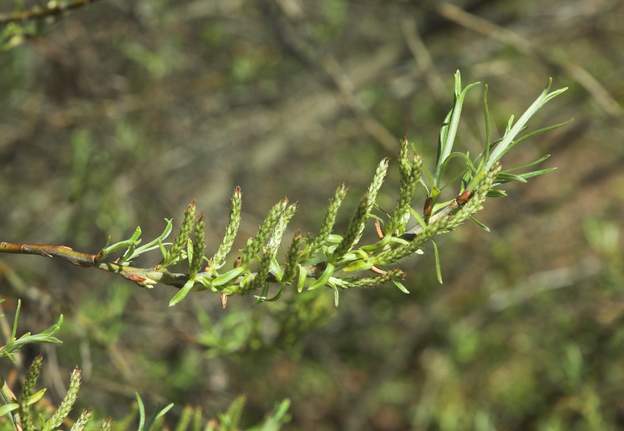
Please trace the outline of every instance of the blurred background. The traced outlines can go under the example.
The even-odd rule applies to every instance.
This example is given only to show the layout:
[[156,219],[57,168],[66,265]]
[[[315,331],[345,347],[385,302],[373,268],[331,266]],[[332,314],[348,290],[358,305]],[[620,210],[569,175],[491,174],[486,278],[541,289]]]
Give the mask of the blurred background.
[[[437,284],[431,252],[404,262],[410,296],[390,287],[347,292],[335,310],[331,290],[271,304],[255,304],[251,298],[232,297],[224,312],[214,294],[200,294],[172,309],[166,306],[172,291],[164,286],[148,291],[108,275],[30,256],[0,256],[0,293],[9,299],[3,309],[12,310],[18,297],[24,301],[22,329],[40,330],[64,312],[63,347],[42,347],[47,359],[44,380],[54,401],[62,396],[71,368],[81,366],[85,379],[80,402],[114,418],[126,415],[138,390],[152,410],[170,401],[177,403],[172,416],[180,415],[182,405],[200,406],[208,415],[224,409],[239,393],[247,396],[246,420],[253,423],[283,398],[291,398],[292,430],[624,430],[624,265],[620,233],[624,202],[624,28],[624,2],[617,0],[470,0],[453,2],[405,0],[102,0],[55,19],[2,27],[0,62],[0,240],[64,243],[80,250],[97,251],[106,241],[127,238],[137,224],[151,237],[161,232],[164,217],[179,217],[186,203],[195,198],[208,220],[208,243],[217,246],[225,225],[233,186],[243,189],[242,239],[251,235],[271,205],[285,195],[300,204],[292,229],[315,231],[334,188],[344,181],[352,191],[339,225],[344,228],[380,157],[397,157],[400,137],[407,136],[431,164],[439,127],[452,102],[452,75],[459,67],[465,80],[489,83],[490,107],[500,133],[510,113],[521,114],[552,76],[556,85],[571,88],[536,117],[534,128],[573,118],[571,124],[522,146],[509,161],[527,161],[549,152],[558,171],[527,184],[508,186],[509,199],[490,199],[480,217],[492,230],[491,234],[469,224],[439,242],[445,283]],[[468,99],[458,141],[463,150],[478,151],[483,134],[478,95]],[[398,175],[395,163],[380,202],[396,199]],[[3,0],[2,13],[31,8],[36,1]]]

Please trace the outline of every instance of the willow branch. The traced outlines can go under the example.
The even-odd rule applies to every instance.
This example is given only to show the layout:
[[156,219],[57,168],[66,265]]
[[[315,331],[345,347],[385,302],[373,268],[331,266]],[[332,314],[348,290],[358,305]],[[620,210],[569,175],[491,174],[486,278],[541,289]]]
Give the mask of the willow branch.
[[144,268],[121,265],[111,262],[101,262],[98,255],[74,250],[70,247],[63,245],[22,243],[0,242],[0,253],[35,255],[62,260],[83,268],[93,268],[117,274],[144,287],[151,287],[158,283],[169,285],[178,288],[182,287],[188,279],[188,275],[183,273],[173,273],[158,267],[148,268]]
[[[123,265],[113,262],[103,262],[99,260],[99,254],[76,251],[66,245],[4,242],[0,242],[0,253],[28,255],[36,255],[61,260],[83,268],[93,268],[119,275],[140,286],[150,288],[159,283],[180,289],[189,279],[189,275],[185,273],[172,272],[158,266],[146,268]],[[310,275],[316,274],[321,266],[310,267]],[[201,272],[196,275],[201,276],[205,272]],[[269,281],[275,281],[271,276]]]
[[39,20],[60,15],[66,12],[81,8],[90,4],[94,3],[99,0],[75,0],[72,2],[63,4],[62,3],[49,7],[34,7],[29,10],[0,14],[0,25],[12,23],[29,21],[34,20]]

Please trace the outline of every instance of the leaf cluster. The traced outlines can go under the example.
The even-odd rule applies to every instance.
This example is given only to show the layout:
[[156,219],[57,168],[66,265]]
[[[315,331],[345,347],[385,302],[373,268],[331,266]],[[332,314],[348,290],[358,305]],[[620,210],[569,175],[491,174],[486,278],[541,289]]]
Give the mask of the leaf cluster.
[[[59,331],[63,321],[63,315],[60,315],[56,323],[39,333],[33,334],[31,332],[27,332],[18,337],[17,334],[21,310],[21,301],[18,300],[15,312],[12,326],[10,334],[4,345],[0,345],[0,358],[6,358],[12,361],[15,361],[15,354],[27,344],[47,343],[54,344],[61,344],[61,341],[54,335]],[[0,304],[4,301],[1,297],[0,299]]]

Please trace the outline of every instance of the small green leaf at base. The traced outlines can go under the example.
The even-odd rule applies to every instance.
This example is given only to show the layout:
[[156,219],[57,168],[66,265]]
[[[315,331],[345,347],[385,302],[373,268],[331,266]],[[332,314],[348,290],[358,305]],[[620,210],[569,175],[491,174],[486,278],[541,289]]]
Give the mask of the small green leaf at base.
[[435,241],[432,241],[433,248],[434,252],[435,263],[436,269],[436,273],[437,281],[441,284],[443,284],[442,272],[438,247]]
[[193,287],[195,283],[195,279],[189,279],[184,285],[171,299],[168,304],[170,307],[175,305],[183,300],[189,293]]
[[392,280],[393,284],[402,292],[405,294],[410,294],[410,292],[405,286],[402,282],[396,280]]

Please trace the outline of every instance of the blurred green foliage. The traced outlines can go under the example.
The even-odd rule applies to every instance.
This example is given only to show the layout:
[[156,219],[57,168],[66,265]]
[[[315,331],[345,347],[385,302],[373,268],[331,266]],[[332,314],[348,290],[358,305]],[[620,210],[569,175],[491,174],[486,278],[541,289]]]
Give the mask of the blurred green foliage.
[[[343,180],[362,193],[379,158],[396,155],[399,147],[386,148],[379,125],[394,137],[409,136],[431,164],[439,126],[450,104],[450,76],[459,66],[467,79],[489,82],[494,135],[501,136],[508,112],[520,112],[541,88],[548,75],[571,94],[544,114],[544,125],[574,117],[574,123],[530,144],[513,162],[529,162],[547,151],[558,171],[527,186],[510,188],[511,199],[488,207],[480,217],[493,231],[486,236],[476,225],[440,242],[446,284],[436,283],[432,250],[406,263],[408,296],[391,287],[354,292],[335,311],[332,292],[310,293],[291,303],[256,304],[245,299],[231,299],[225,312],[210,294],[168,309],[169,292],[139,291],[108,277],[37,259],[1,257],[0,286],[9,322],[18,297],[23,299],[22,328],[38,333],[63,312],[62,346],[28,346],[17,360],[28,365],[39,351],[47,356],[41,379],[54,406],[63,398],[66,380],[75,364],[84,371],[79,408],[95,408],[94,416],[122,418],[141,392],[150,412],[170,402],[208,412],[225,411],[241,393],[247,397],[243,426],[259,423],[280,399],[291,398],[291,421],[284,429],[325,430],[617,430],[624,422],[623,318],[622,218],[624,149],[621,117],[606,109],[609,98],[624,104],[621,18],[624,10],[620,1],[457,1],[465,11],[500,26],[542,51],[522,51],[483,25],[478,33],[439,11],[440,2],[333,0],[319,3],[299,0],[226,1],[183,0],[102,1],[53,20],[1,28],[4,51],[0,56],[0,228],[3,240],[59,242],[94,251],[108,239],[127,237],[139,222],[150,238],[162,231],[162,216],[181,213],[186,202],[195,198],[207,216],[207,241],[216,248],[226,224],[231,187],[239,183],[249,198],[244,207],[243,239],[251,235],[272,203],[285,194],[306,207],[291,223],[305,231],[315,231],[330,192]],[[468,97],[460,145],[478,153],[482,135],[477,98]],[[593,75],[606,93],[591,91],[561,61]],[[393,172],[379,199],[382,206],[394,201],[400,178]],[[173,425],[190,411],[176,406],[166,417]],[[25,5],[7,1],[0,6],[5,13]],[[353,210],[358,202],[348,197],[345,206]],[[0,365],[7,380],[12,366]],[[337,220],[343,230],[347,217]]]

